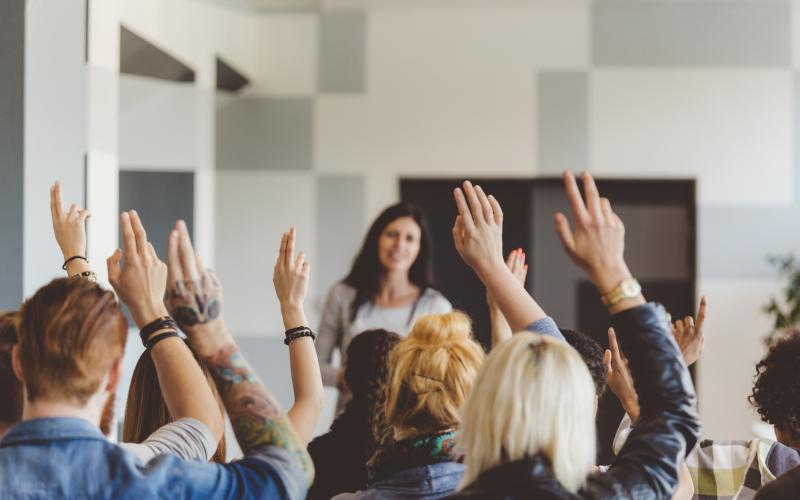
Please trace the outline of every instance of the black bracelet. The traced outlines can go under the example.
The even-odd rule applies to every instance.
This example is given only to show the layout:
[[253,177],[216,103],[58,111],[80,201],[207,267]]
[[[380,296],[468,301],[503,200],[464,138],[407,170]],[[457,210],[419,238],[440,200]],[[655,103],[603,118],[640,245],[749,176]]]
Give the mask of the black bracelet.
[[140,331],[140,338],[145,348],[147,345],[147,339],[154,333],[160,330],[168,329],[177,330],[177,326],[174,320],[168,316],[160,317],[143,327]]
[[152,340],[145,344],[146,349],[150,350],[159,342],[165,339],[175,337],[179,337],[178,333],[174,330],[169,330],[165,332],[157,335]]
[[72,261],[76,259],[81,259],[88,263],[88,259],[84,256],[79,255],[75,255],[67,259],[62,266],[62,270],[66,270],[67,268],[67,264]]
[[314,341],[316,336],[310,328],[306,327],[297,327],[299,328],[294,328],[286,332],[286,337],[284,340],[285,345],[290,345],[293,341],[303,337],[311,337],[312,341]]

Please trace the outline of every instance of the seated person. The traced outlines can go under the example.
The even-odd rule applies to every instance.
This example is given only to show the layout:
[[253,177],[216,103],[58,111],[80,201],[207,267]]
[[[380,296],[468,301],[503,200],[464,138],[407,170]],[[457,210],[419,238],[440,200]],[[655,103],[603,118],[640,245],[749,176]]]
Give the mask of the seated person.
[[[792,390],[800,385],[800,378],[796,368],[800,362],[800,332],[793,332],[776,342],[756,367],[756,378],[749,400],[764,421],[774,425],[777,441],[766,439],[721,440],[704,439],[687,455],[686,460],[697,498],[750,498],[765,485],[794,468],[800,466],[800,392]],[[610,376],[610,386],[623,404],[627,414],[621,423],[614,441],[615,450],[621,449],[638,419],[640,411],[636,391],[630,383],[623,359],[617,363],[619,374]],[[703,297],[699,310],[696,325],[691,317],[675,322],[673,331],[687,366],[693,364],[702,354],[704,334],[703,327],[708,301]],[[614,359],[620,358],[612,330],[609,334]]]
[[0,406],[0,440],[7,431],[21,419],[22,407],[22,393],[21,386],[13,371],[11,354],[13,346],[17,343],[16,332],[16,323],[18,315],[16,311],[7,311],[0,314],[0,394],[3,394],[4,401]]
[[[700,425],[694,409],[695,397],[689,374],[667,331],[664,311],[653,304],[646,304],[624,261],[624,227],[606,199],[601,199],[591,176],[584,173],[585,205],[572,173],[565,173],[565,185],[575,221],[574,233],[562,213],[556,216],[557,232],[569,256],[586,271],[601,293],[623,341],[641,395],[642,419],[618,458],[605,473],[594,472],[596,445],[594,418],[595,389],[588,369],[574,350],[562,342],[528,333],[517,334],[492,351],[466,403],[459,442],[464,454],[465,472],[455,497],[494,498],[558,498],[581,497],[604,498],[662,498],[670,496],[677,485],[680,460],[695,442]],[[463,189],[455,192],[459,213],[453,232],[457,250],[486,286],[514,330],[528,318],[542,313],[505,265],[500,254],[502,243],[502,212],[496,200],[466,181]]]
[[308,500],[327,500],[339,493],[356,491],[367,488],[367,473],[366,462],[377,451],[378,437],[384,435],[383,420],[375,417],[383,415],[382,409],[386,401],[384,388],[387,380],[387,368],[389,353],[401,338],[398,334],[384,330],[368,330],[355,336],[347,347],[348,361],[344,374],[347,386],[352,396],[332,424],[329,432],[314,439],[309,445],[308,450],[314,462],[316,477],[308,495]]
[[[125,251],[124,266],[119,266],[123,255],[119,249],[108,259],[109,279],[153,351],[165,342],[185,346],[167,317],[169,311],[187,335],[195,352],[209,365],[245,458],[225,465],[182,460],[168,453],[144,464],[133,455],[105,439],[98,427],[103,407],[119,383],[122,357],[127,335],[127,323],[113,294],[84,279],[57,279],[43,287],[21,305],[17,343],[12,352],[14,371],[22,380],[24,393],[22,420],[7,433],[0,448],[0,491],[11,497],[149,498],[166,496],[228,498],[251,496],[275,498],[303,498],[313,477],[313,464],[284,412],[251,370],[228,330],[222,316],[222,289],[216,277],[200,265],[184,225],[179,225],[180,262],[170,262],[170,275],[174,280],[167,292],[167,267],[157,257],[136,212],[121,214],[120,225]],[[170,376],[183,377],[182,371],[169,372]],[[210,411],[218,411],[212,399]]]

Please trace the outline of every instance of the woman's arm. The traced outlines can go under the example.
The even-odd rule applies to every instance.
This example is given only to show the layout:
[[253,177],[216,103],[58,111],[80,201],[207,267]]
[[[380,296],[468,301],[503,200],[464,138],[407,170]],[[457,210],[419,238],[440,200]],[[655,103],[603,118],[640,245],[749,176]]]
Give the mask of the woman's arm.
[[[492,334],[492,349],[503,341],[511,338],[513,333],[501,310],[487,289],[487,302],[490,314]],[[512,273],[523,286],[527,275],[527,271],[528,267],[525,263],[525,253],[520,249],[511,251],[505,263]]]
[[91,271],[86,254],[87,245],[86,230],[86,221],[91,215],[89,211],[75,204],[70,205],[68,210],[64,212],[60,181],[56,181],[50,188],[50,206],[54,235],[62,253],[64,261],[70,260],[66,265],[67,276],[75,276],[87,271]]
[[[288,412],[288,416],[304,446],[309,442],[320,415],[323,403],[323,387],[319,364],[312,337],[301,337],[289,343],[291,373],[295,402]],[[309,327],[302,305],[307,292],[310,273],[310,266],[302,251],[295,259],[294,254],[296,231],[292,228],[282,236],[280,250],[274,270],[273,280],[277,296],[280,302],[284,326],[287,331],[299,327]]]
[[333,286],[326,299],[316,340],[315,347],[319,362],[323,382],[325,386],[338,387],[341,368],[332,364],[333,351],[340,348],[342,344],[342,308],[338,294],[339,286]]

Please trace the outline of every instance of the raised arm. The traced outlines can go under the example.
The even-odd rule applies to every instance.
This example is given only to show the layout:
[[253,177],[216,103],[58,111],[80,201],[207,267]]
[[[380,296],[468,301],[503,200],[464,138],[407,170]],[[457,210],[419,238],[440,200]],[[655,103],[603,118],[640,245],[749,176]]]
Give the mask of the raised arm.
[[257,454],[259,449],[265,447],[276,447],[286,451],[302,474],[307,486],[313,480],[313,464],[287,416],[273,396],[260,381],[237,346],[224,321],[222,313],[222,289],[214,273],[204,267],[194,251],[185,224],[180,220],[176,226],[179,243],[179,261],[169,263],[177,268],[173,275],[180,278],[170,284],[166,297],[167,308],[190,340],[192,348],[205,360],[213,375],[239,443],[246,455]]
[[[606,474],[592,477],[587,487],[591,497],[604,498],[614,495],[626,497],[670,497],[678,482],[678,469],[688,450],[695,444],[699,430],[699,421],[694,407],[695,397],[688,371],[669,329],[664,310],[654,304],[646,304],[641,293],[622,293],[609,305],[612,323],[629,364],[640,405],[640,419],[620,454]],[[590,174],[583,173],[585,200],[581,196],[574,176],[567,171],[564,177],[568,200],[573,214],[574,232],[564,214],[555,214],[556,228],[564,248],[571,257],[587,274],[603,296],[612,292],[631,275],[624,259],[624,226],[607,199],[601,198]]]
[[80,276],[95,279],[88,262],[87,255],[86,221],[91,215],[89,211],[75,204],[71,204],[68,210],[64,211],[60,181],[56,181],[50,188],[50,204],[53,229],[55,238],[62,252],[65,270],[68,276]]
[[[204,424],[210,433],[214,443],[218,443],[224,431],[224,422],[215,398],[203,372],[189,349],[181,338],[169,333],[177,333],[169,324],[163,323],[161,327],[152,330],[143,341],[150,351],[157,374],[164,401],[173,419],[192,418]],[[168,275],[167,266],[159,260],[152,244],[148,242],[146,232],[138,215],[134,210],[121,214],[120,227],[124,248],[125,265],[121,269],[120,264],[123,254],[118,248],[107,262],[110,282],[121,299],[128,307],[137,326],[141,330],[169,315],[163,301]],[[171,234],[169,244],[170,259],[177,258],[177,239]]]
[[455,188],[454,194],[459,214],[456,219],[453,229],[454,244],[461,257],[476,273],[487,289],[513,331],[520,331],[524,329],[551,336],[563,341],[563,336],[552,319],[548,317],[539,305],[528,293],[503,260],[502,251],[502,230],[503,214],[499,202],[491,195],[487,196],[480,186],[474,187],[469,181],[465,181],[462,188]]
[[[323,403],[323,387],[319,364],[312,336],[303,336],[289,342],[291,374],[294,394],[294,403],[288,412],[288,416],[303,444],[307,445],[311,438],[321,412]],[[274,287],[281,306],[281,313],[286,331],[303,327],[310,328],[304,312],[303,301],[307,292],[310,273],[310,265],[305,259],[305,255],[302,251],[295,259],[294,254],[296,230],[292,227],[288,232],[283,234],[273,276]]]
[[[513,333],[506,319],[490,292],[487,291],[487,303],[490,313],[492,333],[492,349],[505,340],[510,339]],[[528,267],[525,263],[525,252],[521,249],[516,249],[511,252],[506,260],[506,264],[518,281],[524,286]]]

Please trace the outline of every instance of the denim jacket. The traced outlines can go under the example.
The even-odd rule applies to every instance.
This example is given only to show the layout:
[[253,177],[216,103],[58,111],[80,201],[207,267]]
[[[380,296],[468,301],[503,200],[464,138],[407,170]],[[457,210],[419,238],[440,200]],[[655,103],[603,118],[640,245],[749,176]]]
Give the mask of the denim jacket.
[[223,465],[183,461],[170,454],[162,455],[144,464],[133,455],[107,440],[95,425],[82,419],[70,418],[45,418],[24,421],[14,426],[0,442],[0,499],[111,498],[115,499],[132,498],[305,498],[306,486],[300,467],[285,449],[272,446],[260,447],[250,451],[242,460]]
[[457,486],[463,473],[464,465],[456,462],[444,462],[420,466],[400,471],[372,484],[369,489],[353,493],[347,493],[335,496],[335,500],[352,500],[411,499],[436,499],[443,498],[451,494]]

